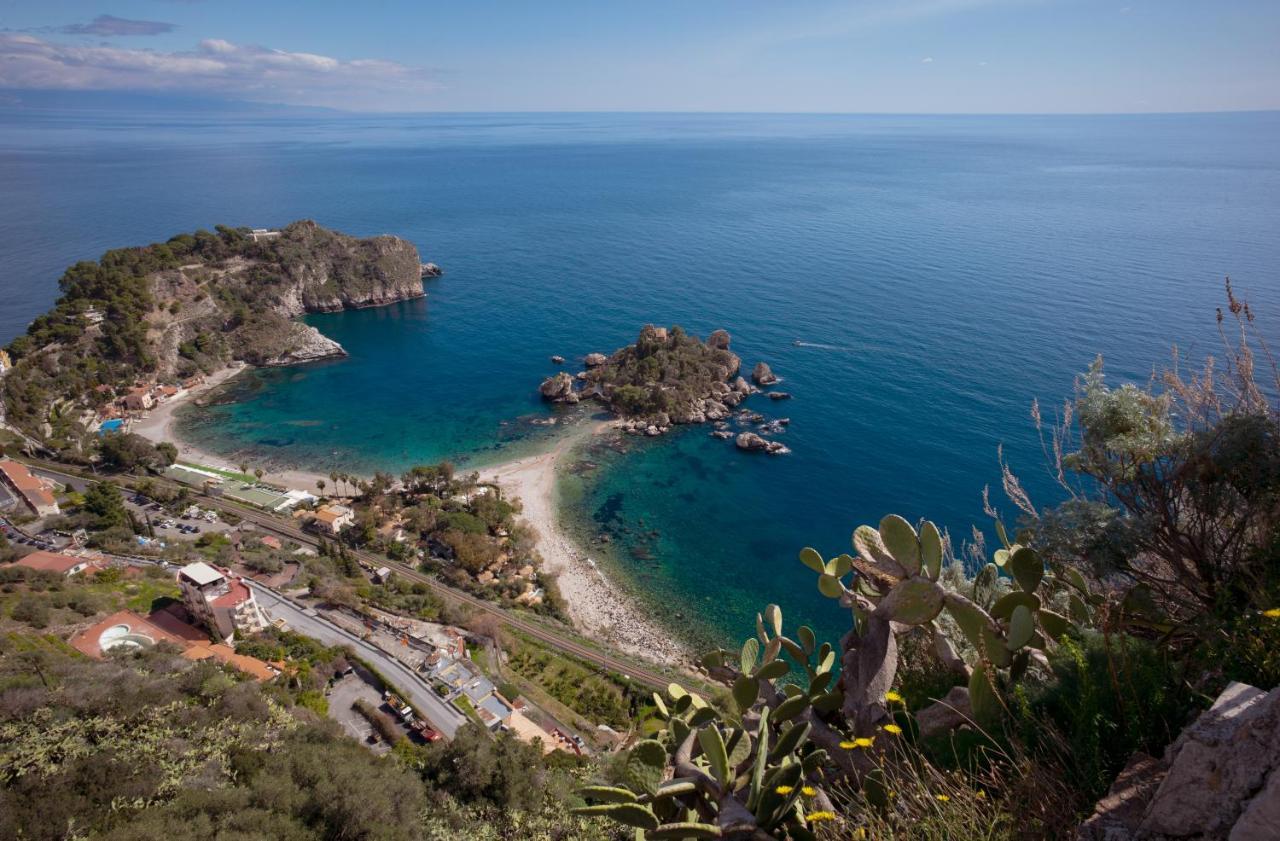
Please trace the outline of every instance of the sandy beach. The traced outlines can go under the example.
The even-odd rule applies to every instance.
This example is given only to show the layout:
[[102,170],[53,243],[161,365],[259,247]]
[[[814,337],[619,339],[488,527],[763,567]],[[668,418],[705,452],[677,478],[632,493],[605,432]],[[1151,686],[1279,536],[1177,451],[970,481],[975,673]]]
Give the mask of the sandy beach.
[[[643,610],[600,570],[560,526],[556,511],[556,473],[566,454],[583,438],[583,434],[572,434],[560,439],[551,451],[482,470],[481,479],[499,484],[507,496],[520,498],[523,506],[522,517],[538,531],[537,548],[543,559],[543,569],[557,576],[559,587],[574,625],[581,633],[638,657],[673,664],[688,662],[688,654],[663,630],[644,614]],[[586,434],[600,434],[613,425],[608,423],[594,423]]]
[[[587,435],[602,434],[612,424],[596,422],[559,438],[552,450],[480,470],[482,480],[499,484],[507,495],[521,499],[524,518],[539,533],[537,548],[543,559],[543,569],[556,576],[571,620],[579,632],[638,657],[673,664],[687,662],[689,656],[668,634],[644,614],[643,610],[601,571],[559,525],[556,508],[556,473],[566,454]],[[170,441],[178,447],[181,460],[237,471],[239,466],[179,439],[174,430],[174,414],[180,406],[223,384],[248,368],[238,364],[211,375],[203,385],[182,393],[151,410],[145,418],[135,421],[130,430],[153,441]],[[294,469],[264,473],[264,482],[320,493],[317,482],[323,479],[332,492],[332,483],[323,474]]]
[[[154,442],[169,441],[178,447],[179,459],[221,469],[239,471],[239,466],[224,458],[206,452],[177,437],[174,428],[174,414],[179,407],[227,382],[250,367],[241,362],[210,375],[202,385],[185,391],[150,410],[147,416],[132,423],[128,430]],[[265,472],[262,480],[269,483],[320,494],[317,482],[323,480],[331,488],[332,484],[326,475],[302,470],[289,469]]]

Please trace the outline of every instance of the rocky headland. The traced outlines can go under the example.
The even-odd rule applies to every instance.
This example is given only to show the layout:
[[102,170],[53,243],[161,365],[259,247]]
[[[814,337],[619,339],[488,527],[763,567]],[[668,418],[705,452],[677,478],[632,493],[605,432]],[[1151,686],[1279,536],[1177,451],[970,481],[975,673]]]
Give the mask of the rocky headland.
[[[163,243],[108,251],[99,261],[84,261],[69,268],[59,282],[64,293],[50,312],[40,317],[7,348],[15,366],[2,379],[6,422],[40,438],[62,444],[76,438],[75,424],[139,385],[172,383],[223,370],[229,365],[280,366],[344,356],[341,345],[295,319],[303,314],[379,306],[424,296],[423,278],[440,275],[439,267],[421,262],[416,247],[395,235],[354,238],[303,219],[276,231],[224,227],[176,236]],[[60,428],[48,421],[54,406],[58,418],[68,420]]]
[[[741,358],[731,350],[731,338],[727,330],[715,330],[704,342],[677,327],[644,326],[634,344],[628,345],[607,356],[596,351],[583,357],[584,370],[574,375],[563,370],[543,380],[538,390],[546,401],[572,405],[591,398],[605,405],[620,421],[621,428],[628,433],[656,437],[679,425],[714,423],[713,437],[734,438],[729,422],[758,424],[758,430],[736,436],[739,448],[776,454],[790,452],[785,446],[760,436],[783,432],[786,420],[769,425],[757,414],[738,409],[745,399],[762,391],[739,374],[742,367]],[[767,372],[766,384],[779,381],[762,361],[752,373]]]

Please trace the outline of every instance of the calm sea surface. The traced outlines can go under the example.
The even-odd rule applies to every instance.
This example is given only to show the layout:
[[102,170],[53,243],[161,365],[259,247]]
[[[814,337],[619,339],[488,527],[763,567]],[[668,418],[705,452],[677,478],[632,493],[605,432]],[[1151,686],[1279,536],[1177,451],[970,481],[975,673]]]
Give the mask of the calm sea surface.
[[345,361],[254,374],[238,390],[239,401],[187,418],[187,432],[205,447],[267,462],[365,471],[448,457],[476,465],[529,451],[547,431],[528,422],[551,414],[534,393],[553,353],[574,357],[627,344],[645,322],[682,325],[699,334],[726,327],[747,366],[767,359],[795,399],[748,403],[770,417],[790,416],[787,458],[748,457],[700,429],[584,456],[595,466],[563,482],[564,507],[583,538],[609,533],[613,563],[679,633],[706,640],[746,635],[754,612],[771,599],[834,635],[842,620],[794,557],[805,544],[833,554],[846,549],[852,527],[890,512],[934,519],[960,537],[983,525],[980,489],[998,481],[998,444],[1040,504],[1056,498],[1028,412],[1033,397],[1051,407],[1071,392],[1072,377],[1102,352],[1112,382],[1144,378],[1177,341],[1193,357],[1217,349],[1214,316],[1226,274],[1254,301],[1272,337],[1280,333],[1280,116],[976,117],[517,115],[268,119],[237,116],[7,113],[0,120],[0,340],[7,341],[53,302],[61,269],[115,246],[145,243],[216,223],[274,227],[305,216],[355,235],[396,232],[446,269],[421,302],[308,319],[351,352]]

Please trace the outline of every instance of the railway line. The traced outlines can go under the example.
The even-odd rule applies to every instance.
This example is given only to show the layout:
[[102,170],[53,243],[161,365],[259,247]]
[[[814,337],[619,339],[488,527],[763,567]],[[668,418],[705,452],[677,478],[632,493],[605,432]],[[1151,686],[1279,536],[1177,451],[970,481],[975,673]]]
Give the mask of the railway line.
[[[492,616],[507,626],[571,656],[624,676],[650,688],[663,690],[671,683],[670,677],[583,644],[515,615],[510,611],[462,591],[408,566],[362,550],[352,550],[353,556],[376,568],[385,566],[407,579],[425,584],[437,594]],[[229,512],[263,529],[302,544],[314,547],[320,542],[318,537],[276,517],[245,505],[217,498],[203,498],[202,505]],[[69,465],[32,459],[27,462],[34,469],[50,475],[79,482],[106,480],[122,486],[129,477],[85,475],[68,471]],[[154,481],[173,487],[186,487],[167,479],[150,477]]]

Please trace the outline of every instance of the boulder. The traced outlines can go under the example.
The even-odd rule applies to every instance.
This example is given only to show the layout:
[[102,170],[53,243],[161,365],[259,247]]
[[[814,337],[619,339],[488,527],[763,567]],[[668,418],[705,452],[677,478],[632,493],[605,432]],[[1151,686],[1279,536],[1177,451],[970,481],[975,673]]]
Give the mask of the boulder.
[[790,450],[779,442],[769,441],[752,432],[741,432],[735,439],[736,446],[741,449],[754,452],[765,452],[772,455],[781,455],[790,453]]
[[1231,683],[1208,710],[1201,714],[1166,750],[1162,761],[1136,754],[1089,819],[1077,830],[1076,841],[1172,841],[1176,839],[1228,839],[1232,841],[1259,841],[1277,838],[1276,826],[1280,826],[1280,687],[1267,692],[1241,683]]
[[553,355],[549,358],[553,364],[559,365],[565,363],[565,358],[560,355]]
[[579,402],[579,396],[574,390],[575,378],[565,372],[560,372],[555,375],[544,380],[538,390],[545,400],[560,403],[575,403]]
[[752,372],[752,380],[758,385],[764,386],[776,384],[780,380],[772,371],[769,365],[763,361],[756,364]]
[[655,437],[661,434],[661,430],[656,426],[651,424],[645,430],[645,435],[651,437]]
[[745,378],[739,376],[734,380],[733,387],[740,395],[745,396],[752,394],[752,388]]
[[728,350],[730,345],[731,338],[729,333],[723,329],[717,329],[711,333],[706,342],[709,347],[721,350]]
[[701,423],[705,422],[707,418],[700,405],[696,406],[687,406],[681,409],[672,410],[671,419],[672,423],[683,424]]
[[791,394],[787,392],[769,392],[767,395],[770,400],[785,400],[791,398]]
[[701,408],[706,419],[711,420],[718,420],[729,416],[730,410],[722,403],[716,400],[708,398],[703,400]]
[[744,398],[742,394],[736,391],[731,391],[720,398],[721,402],[728,407],[733,408],[738,406]]
[[584,363],[587,368],[595,368],[605,365],[607,361],[607,358],[603,353],[588,353],[584,359]]
[[717,429],[710,433],[711,436],[722,440],[726,440],[734,437],[733,431]]

